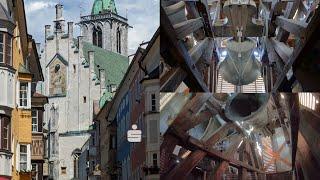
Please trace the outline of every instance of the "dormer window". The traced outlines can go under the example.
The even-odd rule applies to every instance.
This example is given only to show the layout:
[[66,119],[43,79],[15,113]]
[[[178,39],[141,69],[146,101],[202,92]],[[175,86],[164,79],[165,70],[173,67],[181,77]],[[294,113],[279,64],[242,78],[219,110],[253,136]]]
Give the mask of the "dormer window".
[[12,66],[12,36],[9,34],[4,32],[0,32],[0,63],[6,64]]

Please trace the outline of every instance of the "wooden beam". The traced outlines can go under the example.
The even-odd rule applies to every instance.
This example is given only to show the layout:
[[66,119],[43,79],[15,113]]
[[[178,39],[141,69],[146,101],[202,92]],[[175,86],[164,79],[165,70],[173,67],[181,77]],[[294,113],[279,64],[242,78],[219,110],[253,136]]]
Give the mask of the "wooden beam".
[[[245,142],[240,146],[239,155],[239,160],[245,163],[248,163],[246,155],[246,142]],[[238,177],[240,180],[244,180],[248,179],[247,176],[248,176],[247,171],[247,169],[243,168],[239,168],[239,172]]]
[[209,9],[207,2],[207,0],[198,0],[196,3],[196,4],[200,17],[203,17],[204,27],[205,33],[207,37],[214,37],[213,33],[212,22],[210,14]]
[[207,138],[203,138],[203,139],[205,142],[207,146],[211,146],[218,142],[219,140],[227,135],[229,129],[234,128],[234,125],[231,123],[227,123],[223,125],[212,134],[212,136]]
[[187,131],[188,129],[188,123],[190,123],[191,122],[193,117],[196,116],[196,115],[212,95],[213,94],[207,93],[196,93],[194,97],[191,98],[191,99],[183,108],[179,113],[175,119],[172,123],[172,126],[182,130],[183,131]]
[[255,147],[255,144],[253,142],[249,142],[251,153],[252,151],[252,157],[253,155],[254,162],[256,165],[255,167],[259,169],[262,169],[262,165],[261,158],[257,155],[257,151]]
[[172,5],[165,7],[164,8],[165,11],[168,16],[169,14],[169,16],[178,12],[184,9],[185,9],[185,2],[183,1],[179,1],[181,2],[178,2]]
[[308,24],[304,22],[291,19],[286,18],[282,16],[278,16],[276,19],[275,23],[280,27],[285,30],[293,34],[298,37],[303,38],[306,36],[306,28]]
[[181,179],[179,178],[186,179],[189,175],[190,173],[202,159],[206,156],[206,152],[199,150],[195,150],[197,151],[192,152],[188,157],[179,164],[164,177],[163,179]]
[[179,128],[184,131],[187,131],[201,123],[205,121],[210,119],[213,116],[210,110],[206,109],[202,111],[198,114],[196,116],[190,117],[184,121],[186,121],[183,125],[182,124]]
[[[197,164],[205,157],[207,153],[204,151],[200,150],[196,150],[190,154],[182,163],[176,166],[173,170],[169,172],[169,174],[164,177],[167,179],[174,179],[179,177],[184,178],[184,177],[188,177],[188,175]],[[224,125],[225,128],[221,128],[215,132],[212,136],[216,137],[217,136],[221,137],[223,133],[225,136],[226,134],[225,132],[228,127],[232,127],[228,125]],[[217,138],[214,140],[210,138],[206,140],[204,140],[204,145],[205,143],[207,147],[212,147],[212,145],[216,143],[219,139]],[[230,150],[228,152],[226,155],[230,155],[233,151],[229,152]]]
[[277,74],[279,74],[280,76],[280,74],[283,69],[284,64],[277,53],[276,53],[271,41],[272,40],[268,38],[267,37],[265,41],[266,45],[266,48],[268,56],[269,62],[271,64],[275,64],[276,66],[276,70]]
[[290,105],[289,109],[288,107],[290,115],[289,118],[291,126],[291,138],[292,156],[292,169],[294,169],[296,156],[297,149],[298,135],[300,118],[299,103],[299,101],[298,94],[287,94],[288,102],[288,104]]
[[[186,15],[187,19],[192,19],[199,18],[200,16],[199,12],[196,6],[196,2],[191,1],[187,1],[185,2],[186,4]],[[200,28],[202,29],[196,30],[193,34],[193,36],[196,41],[200,41],[204,39],[206,37],[205,33],[204,28]]]
[[[239,135],[234,135],[237,136],[233,138],[232,143],[228,148],[223,154],[227,157],[229,158],[233,158],[234,154],[237,150],[239,148],[237,148],[241,142],[242,141],[242,137]],[[215,179],[223,179],[223,177],[222,176],[226,169],[229,165],[229,162],[227,161],[222,161],[219,165],[214,175]]]
[[279,118],[281,128],[282,127],[284,134],[285,139],[288,145],[290,142],[290,138],[289,131],[287,127],[285,122],[286,116],[284,110],[284,106],[283,108],[280,102],[281,98],[280,96],[282,95],[279,93],[272,93],[272,95],[273,101],[276,107]]
[[300,10],[303,14],[307,15],[308,13],[308,9],[309,9],[306,4],[305,2],[307,1],[301,1],[303,0],[300,1],[299,12]]
[[177,24],[174,24],[173,27],[174,28],[177,35],[177,38],[181,40],[185,38],[188,35],[199,29],[203,26],[203,20],[200,16],[199,18],[187,20]]
[[[180,64],[183,69],[185,70],[188,75],[188,80],[187,84],[191,91],[204,92],[208,92],[209,90],[207,86],[201,77],[201,75],[197,68],[196,68],[194,63],[183,43],[183,42],[178,40],[177,37],[176,33],[171,24],[162,6],[160,8],[160,15],[161,41],[160,53],[165,57],[170,57],[170,59],[165,59],[165,61],[175,61]],[[173,92],[176,89],[172,89]]]
[[203,53],[202,56],[202,58],[205,64],[210,65],[213,63],[214,49],[214,39],[212,38],[208,38],[208,42],[207,47]]
[[207,50],[209,42],[209,38],[205,38],[205,39],[201,41],[196,45],[189,50],[189,53],[192,58],[195,64],[196,63],[197,63],[200,58],[204,53]]
[[303,171],[303,175],[305,179],[320,179],[320,172],[319,174],[320,165],[318,164],[316,159],[310,150],[310,148],[307,142],[304,138],[300,132],[298,134],[298,139],[297,148],[298,148],[296,156],[297,156],[297,160],[299,160],[299,162],[296,162],[300,164]]
[[185,147],[186,148],[192,150],[201,150],[207,152],[207,156],[211,157],[211,158],[220,160],[224,161],[228,161],[231,164],[237,167],[243,167],[247,169],[249,171],[253,171],[264,174],[264,171],[260,170],[238,160],[231,158],[228,157],[224,155],[220,152],[216,150],[212,147],[208,147],[204,142],[197,139],[181,131],[179,131],[173,128],[169,128],[166,133],[168,133],[180,139],[180,141],[184,143]]
[[282,13],[283,5],[284,4],[276,0],[272,0],[271,6],[270,8],[268,21],[269,27],[268,37],[271,37],[275,35],[276,25],[275,26],[274,21],[276,17],[277,16]]
[[173,92],[170,90],[174,89],[177,89],[179,86],[187,76],[187,73],[180,67],[173,67],[166,73],[160,78],[160,82],[161,88],[160,86],[161,92]]
[[170,170],[170,167],[169,167],[171,159],[170,158],[173,151],[176,145],[177,145],[180,143],[180,139],[176,137],[169,134],[170,133],[165,133],[163,137],[163,139],[165,139],[160,146],[160,152],[161,156],[160,167],[161,171],[164,173]]
[[[297,10],[300,3],[300,0],[295,0],[292,2],[288,2],[286,6],[285,12],[284,13],[284,17],[290,19],[292,19]],[[277,40],[279,40],[281,42],[286,42],[290,34],[290,33],[281,28],[279,28],[277,36]]]
[[297,46],[294,50],[292,56],[290,57],[281,74],[277,79],[273,89],[272,92],[276,92],[285,78],[287,73],[296,61],[302,59],[303,56],[305,56],[304,52],[308,52],[309,49],[313,47],[315,42],[317,42],[317,40],[319,35],[319,31],[320,13],[320,8],[316,8],[318,9],[315,9],[314,15],[310,22],[309,22],[305,32],[307,32],[305,38],[299,41]]
[[284,63],[286,63],[289,59],[293,52],[293,49],[289,47],[289,46],[284,43],[279,41],[274,38],[271,38],[271,41],[273,45],[275,50],[279,56],[280,56]]

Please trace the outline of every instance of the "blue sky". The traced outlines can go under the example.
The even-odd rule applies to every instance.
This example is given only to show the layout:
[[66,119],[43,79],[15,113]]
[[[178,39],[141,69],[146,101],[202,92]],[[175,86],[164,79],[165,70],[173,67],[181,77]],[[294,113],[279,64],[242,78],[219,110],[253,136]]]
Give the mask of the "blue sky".
[[[25,5],[28,29],[28,33],[34,37],[36,41],[43,44],[44,40],[44,26],[48,24],[52,25],[52,21],[54,20],[55,16],[55,4],[61,2],[64,6],[64,11],[63,15],[66,21],[79,22],[80,14],[85,15],[90,15],[92,6],[94,0],[25,0]],[[159,0],[115,0],[116,5],[118,13],[119,14],[125,17],[127,13],[127,15],[129,24],[134,27],[131,29],[129,29],[129,37],[128,41],[129,49],[129,54],[134,53],[141,42],[145,42],[150,40],[152,36],[159,26]],[[79,35],[79,29],[76,25],[75,30],[75,35]]]

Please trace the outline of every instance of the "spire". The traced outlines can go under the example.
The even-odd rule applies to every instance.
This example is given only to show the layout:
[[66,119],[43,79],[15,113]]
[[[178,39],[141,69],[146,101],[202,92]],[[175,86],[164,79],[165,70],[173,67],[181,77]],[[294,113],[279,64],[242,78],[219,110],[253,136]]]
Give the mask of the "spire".
[[92,10],[91,14],[94,15],[99,14],[103,14],[103,13],[111,11],[112,13],[116,13],[117,15],[117,12],[114,0],[95,0],[93,4]]

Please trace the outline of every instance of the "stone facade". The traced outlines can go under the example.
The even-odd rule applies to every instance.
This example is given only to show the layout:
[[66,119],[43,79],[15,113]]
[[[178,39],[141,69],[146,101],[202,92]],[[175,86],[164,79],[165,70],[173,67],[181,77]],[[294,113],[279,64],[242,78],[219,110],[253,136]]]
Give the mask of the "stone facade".
[[[38,84],[38,90],[48,96],[49,104],[46,108],[45,119],[49,133],[48,138],[49,178],[56,179],[66,179],[79,178],[79,172],[74,168],[79,159],[76,153],[87,142],[90,135],[89,131],[93,121],[93,106],[105,93],[113,95],[110,89],[108,91],[109,82],[117,86],[120,82],[123,75],[122,70],[117,71],[118,67],[126,69],[128,61],[126,57],[114,52],[110,51],[94,46],[87,42],[88,36],[73,38],[73,22],[67,22],[67,31],[63,14],[63,6],[59,3],[56,7],[56,17],[53,30],[50,25],[45,25],[45,38],[44,51],[41,57],[41,61],[44,72],[45,80],[44,84]],[[104,36],[112,36],[108,30],[102,30]],[[113,66],[110,66],[106,61],[112,62]],[[111,74],[111,69],[116,72]],[[125,48],[127,42],[123,42]],[[113,76],[117,76],[117,78],[112,79]]]
[[[86,42],[93,43],[94,40],[93,35],[95,31],[101,29],[102,33],[102,48],[108,50],[127,56],[128,54],[128,47],[127,43],[128,39],[128,28],[130,27],[127,22],[127,19],[117,14],[110,12],[106,12],[102,14],[96,14],[81,17],[81,20],[79,24],[81,28],[81,32]],[[120,46],[120,50],[118,50],[117,46]]]

